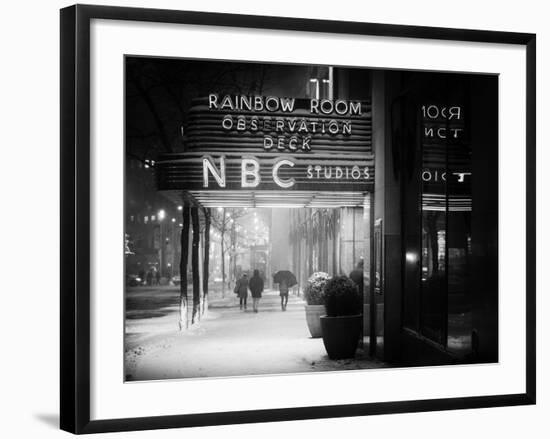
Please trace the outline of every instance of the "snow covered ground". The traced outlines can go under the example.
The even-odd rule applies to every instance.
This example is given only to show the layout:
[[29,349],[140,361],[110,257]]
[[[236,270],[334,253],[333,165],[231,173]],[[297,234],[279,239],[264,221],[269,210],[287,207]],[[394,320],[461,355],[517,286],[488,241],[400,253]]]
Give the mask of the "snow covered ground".
[[156,290],[139,288],[127,292],[126,311],[125,374],[127,380],[147,380],[195,377],[214,377],[285,373],[308,373],[318,371],[357,369],[384,367],[383,363],[369,358],[359,349],[355,359],[334,361],[328,358],[321,339],[312,339],[307,328],[303,301],[296,296],[290,295],[287,311],[282,311],[277,290],[264,292],[258,313],[253,312],[250,297],[247,312],[239,310],[238,300],[231,291],[226,299],[211,299],[208,315],[188,330],[180,332],[178,328],[178,290],[172,286]]

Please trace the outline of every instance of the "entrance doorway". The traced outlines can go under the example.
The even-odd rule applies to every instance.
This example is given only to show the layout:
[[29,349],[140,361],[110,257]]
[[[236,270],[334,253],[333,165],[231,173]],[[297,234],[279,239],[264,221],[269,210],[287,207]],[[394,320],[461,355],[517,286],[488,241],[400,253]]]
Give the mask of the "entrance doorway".
[[[318,193],[282,194],[259,192],[229,198],[226,193],[198,192],[187,194],[204,208],[209,209],[214,217],[222,215],[226,224],[224,247],[224,260],[221,259],[221,235],[214,230],[211,235],[210,248],[212,272],[209,279],[226,280],[226,288],[229,292],[244,273],[249,277],[258,270],[268,288],[276,287],[273,282],[273,275],[280,270],[290,270],[296,277],[297,283],[290,292],[301,299],[308,280],[314,273],[323,272],[331,276],[345,275],[355,280],[363,297],[363,348],[373,356],[375,347],[375,333],[376,310],[371,307],[374,296],[374,285],[370,283],[374,277],[373,256],[373,228],[372,217],[373,195],[369,193],[342,193],[322,194]],[[255,206],[249,203],[253,199]]]

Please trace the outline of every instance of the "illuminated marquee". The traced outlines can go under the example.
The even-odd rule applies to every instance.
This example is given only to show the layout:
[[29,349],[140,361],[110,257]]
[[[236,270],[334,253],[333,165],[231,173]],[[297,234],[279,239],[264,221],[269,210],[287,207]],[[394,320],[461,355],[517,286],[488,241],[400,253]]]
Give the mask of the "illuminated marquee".
[[364,191],[371,190],[374,180],[371,116],[370,102],[349,100],[303,99],[269,96],[220,95],[212,93],[205,98],[196,100],[189,113],[185,131],[185,152],[163,156],[158,160],[159,187],[163,189],[212,190],[285,190]]
[[[305,172],[307,180],[317,179],[334,180],[364,180],[368,181],[370,177],[369,166],[362,167],[356,166],[308,165]],[[217,166],[213,157],[207,156],[202,157],[203,173],[203,188],[212,188],[211,179],[221,188],[226,188],[226,163],[225,156],[221,155]],[[260,185],[262,178],[260,171],[261,167],[260,160],[254,157],[246,157],[241,159],[241,188],[256,188]],[[272,180],[278,187],[286,189],[293,187],[297,181],[294,177],[282,178],[280,171],[282,167],[294,168],[296,164],[292,159],[283,158],[278,160],[270,167]]]
[[[297,111],[295,98],[286,98],[255,96],[233,96],[227,95],[220,98],[217,94],[210,94],[208,98],[208,110],[242,111],[246,114],[225,114],[221,121],[221,128],[225,131],[249,132],[253,134],[263,133],[263,150],[276,149],[282,151],[286,149],[290,151],[311,151],[313,134],[350,136],[352,132],[352,120],[340,118],[355,116],[360,117],[362,113],[361,102],[357,101],[314,99],[309,100],[309,115],[293,116]],[[339,118],[328,118],[316,116],[334,116]]]

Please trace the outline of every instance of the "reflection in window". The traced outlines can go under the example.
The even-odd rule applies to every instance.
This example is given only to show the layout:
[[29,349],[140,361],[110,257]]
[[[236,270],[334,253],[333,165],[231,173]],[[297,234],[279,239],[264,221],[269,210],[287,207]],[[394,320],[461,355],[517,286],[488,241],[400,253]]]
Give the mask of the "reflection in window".
[[[471,352],[472,318],[472,300],[470,292],[471,226],[471,152],[464,129],[464,110],[459,106],[454,105],[461,110],[452,120],[439,113],[438,117],[431,116],[423,123],[431,129],[425,131],[422,146],[422,214],[421,218],[422,246],[420,308],[420,330],[422,334],[459,356],[466,356]],[[434,138],[428,134],[435,130],[459,133],[451,138]],[[444,108],[445,105],[431,106]]]

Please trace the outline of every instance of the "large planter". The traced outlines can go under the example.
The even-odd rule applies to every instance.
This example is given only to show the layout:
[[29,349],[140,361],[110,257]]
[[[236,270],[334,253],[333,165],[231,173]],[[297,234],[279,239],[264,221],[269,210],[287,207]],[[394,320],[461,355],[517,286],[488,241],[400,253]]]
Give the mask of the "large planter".
[[322,336],[322,332],[321,328],[320,319],[321,316],[326,314],[326,310],[324,305],[305,305],[306,321],[312,338],[318,338]]
[[362,315],[354,315],[352,316],[341,316],[335,317],[321,316],[320,320],[322,331],[323,342],[329,358],[336,360],[337,359],[353,358],[358,345],[361,332],[362,320]]

